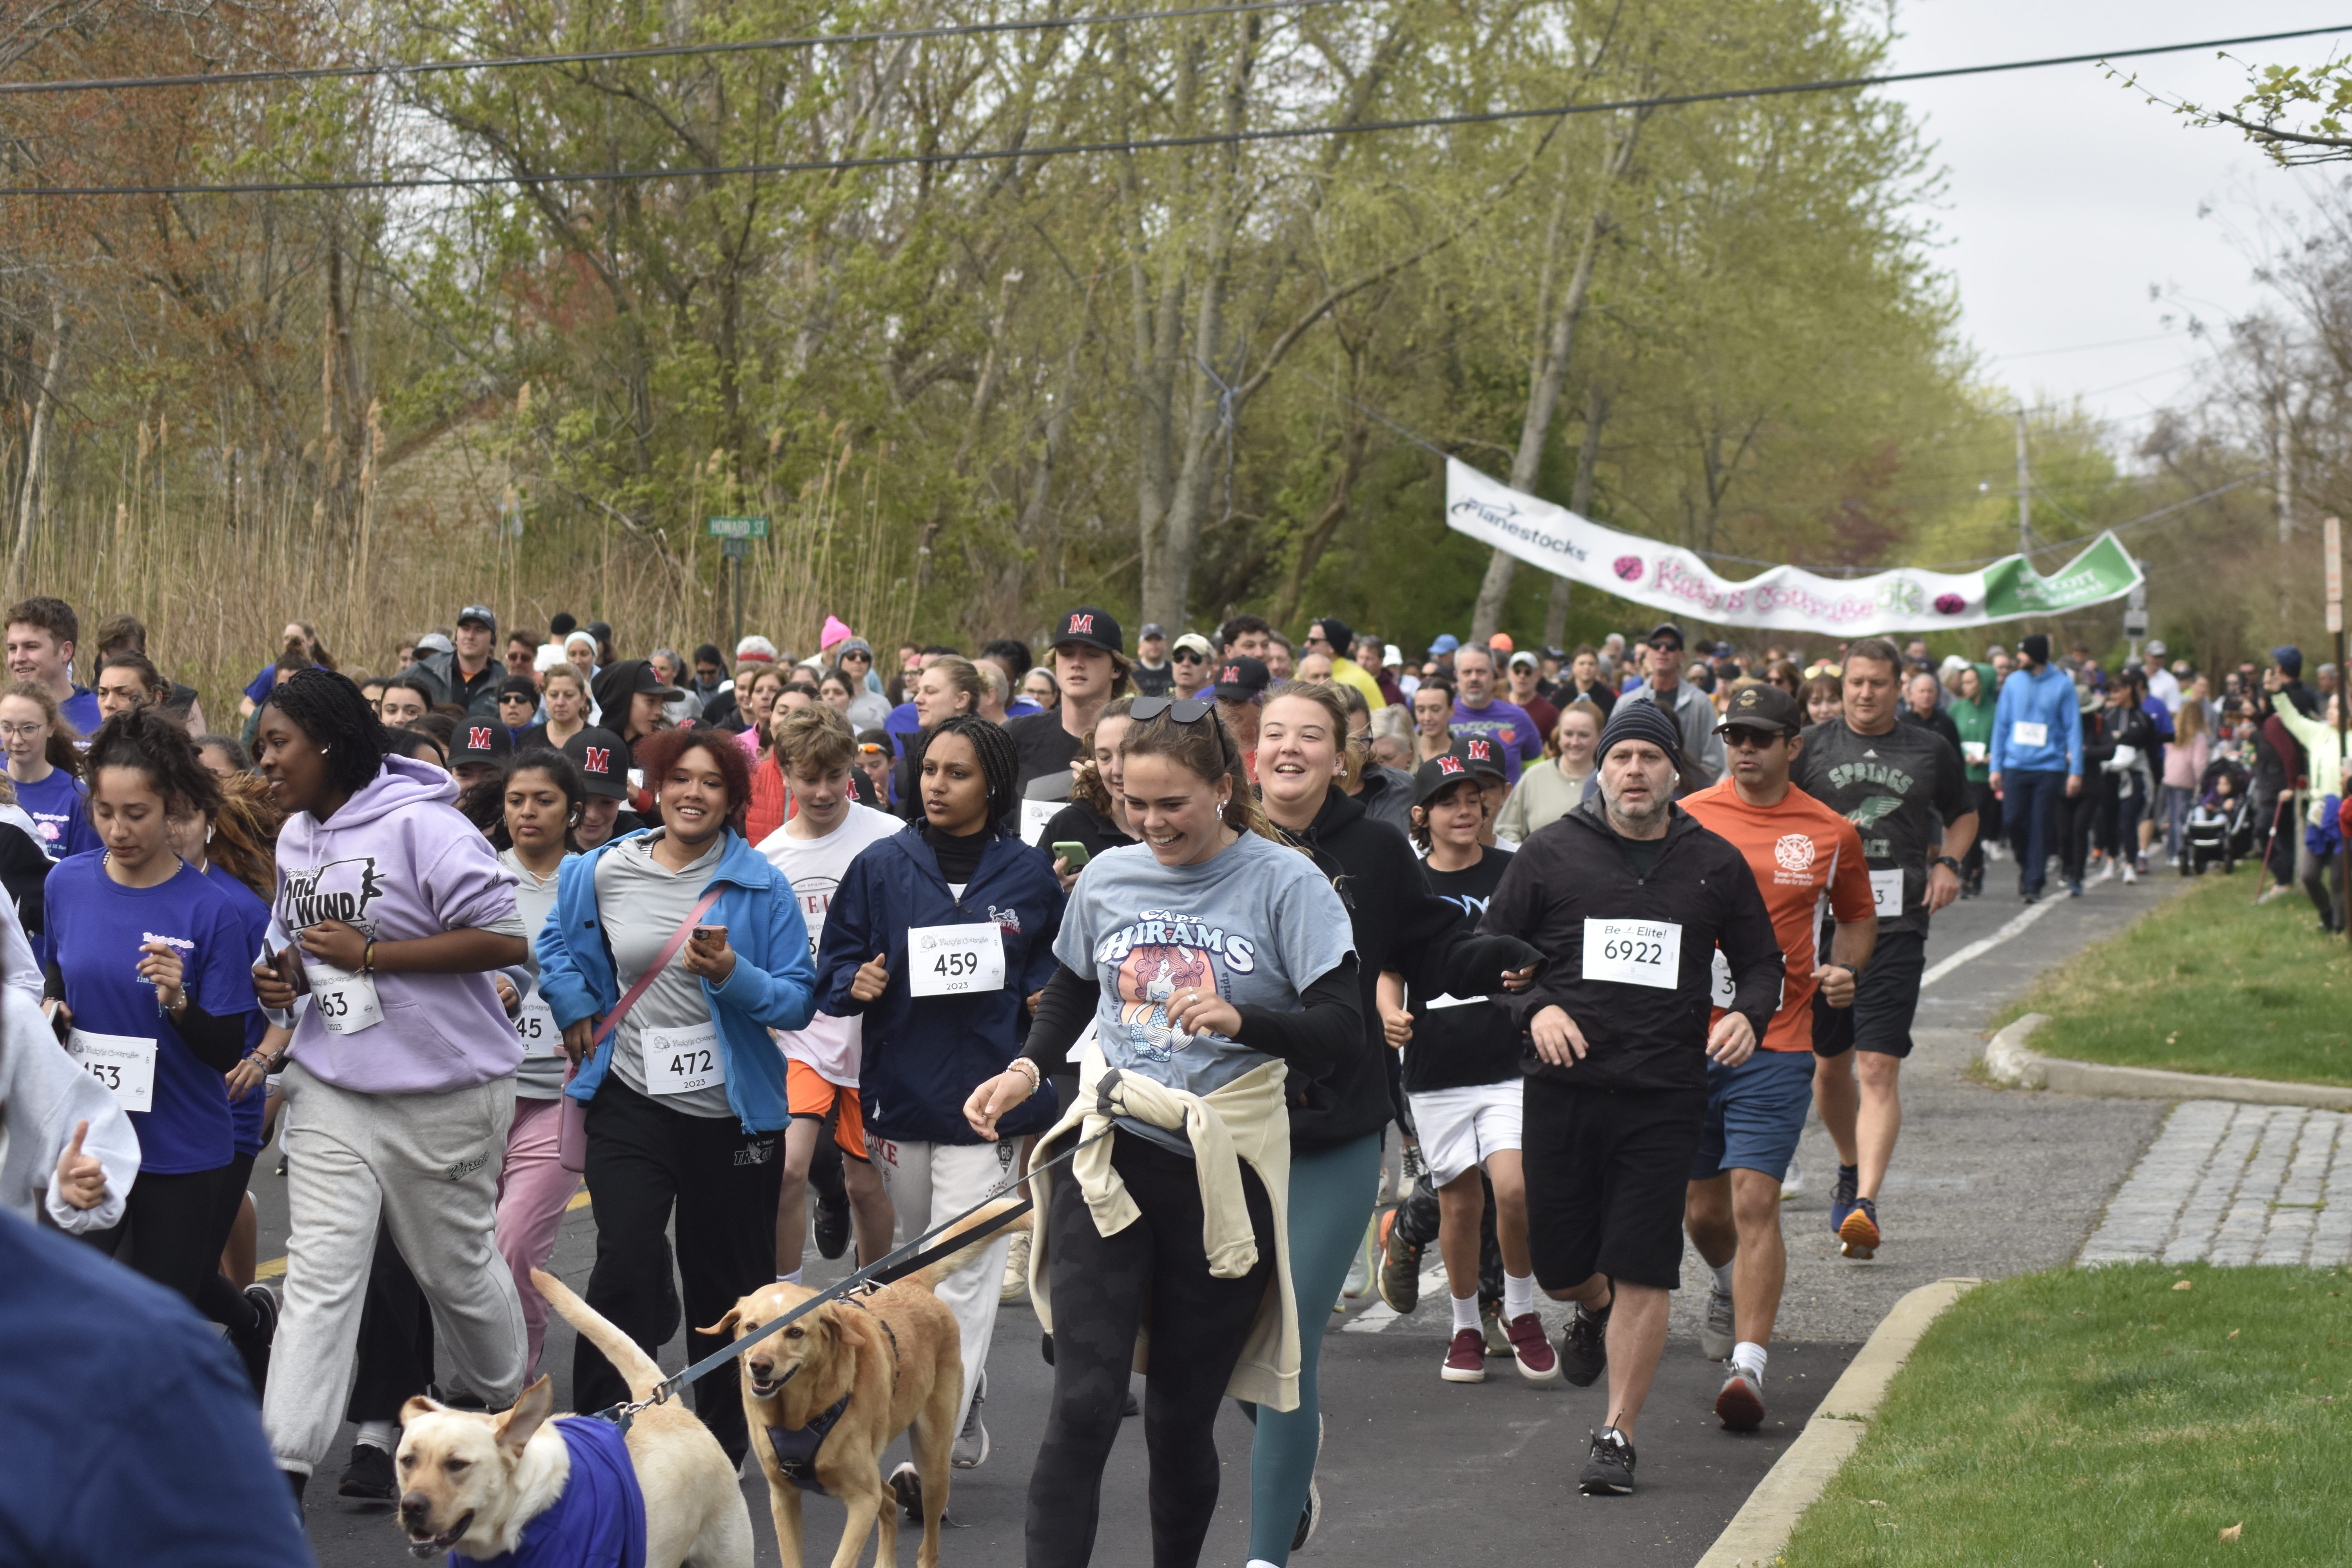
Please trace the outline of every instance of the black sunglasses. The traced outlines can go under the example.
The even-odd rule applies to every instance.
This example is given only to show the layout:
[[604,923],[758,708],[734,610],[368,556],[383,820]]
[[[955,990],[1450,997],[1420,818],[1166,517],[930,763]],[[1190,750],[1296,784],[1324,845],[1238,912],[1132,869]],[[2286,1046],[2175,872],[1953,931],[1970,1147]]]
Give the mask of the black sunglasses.
[[1205,662],[1205,656],[1190,649],[1177,649],[1172,656],[1173,661],[1181,662]]
[[1136,700],[1130,710],[1130,718],[1137,722],[1148,721],[1165,715],[1176,723],[1190,724],[1197,722],[1214,712],[1214,703],[1194,700],[1179,700],[1163,697],[1149,697]]

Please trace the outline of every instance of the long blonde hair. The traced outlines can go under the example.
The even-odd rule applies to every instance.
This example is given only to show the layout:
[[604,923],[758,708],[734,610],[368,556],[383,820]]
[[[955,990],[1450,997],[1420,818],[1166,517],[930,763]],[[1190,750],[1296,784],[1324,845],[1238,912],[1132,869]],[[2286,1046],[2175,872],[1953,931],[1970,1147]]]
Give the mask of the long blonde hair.
[[1353,794],[1369,762],[1370,736],[1358,736],[1350,730],[1349,707],[1339,685],[1285,680],[1275,683],[1265,694],[1261,711],[1279,699],[1298,698],[1314,702],[1331,717],[1335,745],[1345,771],[1332,780],[1332,787],[1344,794]]

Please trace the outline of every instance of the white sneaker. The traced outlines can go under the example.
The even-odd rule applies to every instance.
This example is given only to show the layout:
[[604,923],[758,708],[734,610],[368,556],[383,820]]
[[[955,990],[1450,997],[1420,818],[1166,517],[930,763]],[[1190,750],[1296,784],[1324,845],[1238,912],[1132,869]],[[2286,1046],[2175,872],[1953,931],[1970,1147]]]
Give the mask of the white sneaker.
[[1709,1361],[1725,1361],[1730,1358],[1736,1347],[1737,1339],[1734,1300],[1731,1293],[1716,1289],[1711,1283],[1699,1336],[1703,1353]]
[[1805,1189],[1799,1160],[1793,1153],[1784,1175],[1780,1194],[1783,1200],[1801,1194]]
[[2115,879],[2116,868],[2115,860],[2112,857],[2104,858],[2099,874],[2092,880],[2103,882]]
[[1013,1234],[1000,1291],[1000,1303],[1010,1304],[1027,1300],[1029,1292],[1029,1276],[1033,1234],[1026,1229]]
[[2126,863],[2122,869],[2121,879],[2125,885],[2135,885],[2138,879],[2132,865]]
[[1377,1217],[1368,1226],[1365,1237],[1360,1243],[1343,1284],[1343,1303],[1334,1310],[1344,1310],[1344,1301],[1363,1297],[1371,1288],[1373,1264],[1372,1256],[1379,1247]]
[[987,1393],[987,1373],[984,1367],[981,1370],[977,1389],[972,1397],[965,1423],[951,1445],[951,1464],[954,1468],[971,1469],[978,1468],[984,1463],[990,1452],[990,1439],[982,1417],[981,1407],[985,1401]]

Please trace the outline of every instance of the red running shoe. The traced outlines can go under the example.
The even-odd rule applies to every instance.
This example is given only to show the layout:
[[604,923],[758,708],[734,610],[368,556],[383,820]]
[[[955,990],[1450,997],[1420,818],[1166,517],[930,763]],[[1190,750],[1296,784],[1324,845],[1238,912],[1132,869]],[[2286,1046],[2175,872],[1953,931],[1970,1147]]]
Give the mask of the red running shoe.
[[1460,1383],[1479,1383],[1485,1380],[1485,1340],[1481,1331],[1475,1328],[1458,1330],[1453,1337],[1441,1373],[1445,1381]]
[[1506,1323],[1506,1332],[1512,1345],[1515,1361],[1523,1378],[1532,1383],[1544,1384],[1559,1381],[1561,1373],[1557,1355],[1548,1340],[1545,1329],[1538,1316],[1531,1310]]

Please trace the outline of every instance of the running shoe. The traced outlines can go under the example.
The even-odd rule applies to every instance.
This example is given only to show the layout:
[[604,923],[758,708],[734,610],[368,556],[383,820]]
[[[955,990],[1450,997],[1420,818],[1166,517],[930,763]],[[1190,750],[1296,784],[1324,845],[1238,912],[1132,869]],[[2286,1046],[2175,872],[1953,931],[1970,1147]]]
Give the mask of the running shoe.
[[1392,1208],[1381,1217],[1381,1261],[1378,1273],[1378,1288],[1381,1298],[1391,1310],[1402,1315],[1412,1313],[1418,1305],[1423,1246],[1401,1234],[1396,1224],[1398,1211]]
[[279,1303],[268,1286],[257,1282],[246,1288],[244,1294],[256,1311],[256,1327],[244,1336],[231,1335],[231,1342],[243,1364],[257,1397],[265,1392],[273,1341],[279,1315]]
[[1515,1361],[1523,1378],[1531,1383],[1547,1384],[1558,1381],[1561,1375],[1559,1364],[1539,1318],[1535,1312],[1529,1311],[1509,1321],[1505,1328]]
[[1737,1343],[1733,1294],[1710,1284],[1710,1290],[1700,1330],[1700,1343],[1706,1359],[1716,1362],[1728,1361]]
[[1310,1478],[1308,1491],[1294,1537],[1291,1551],[1297,1552],[1304,1548],[1312,1538],[1319,1523],[1321,1507],[1318,1485]]
[[851,1231],[851,1212],[845,1207],[835,1207],[829,1205],[820,1196],[814,1212],[813,1229],[817,1247],[822,1257],[827,1259],[837,1259],[846,1251]]
[[2121,880],[2125,885],[2135,885],[2138,879],[2138,874],[2137,869],[2131,863],[2125,863],[2122,868]]
[[921,1479],[912,1461],[902,1461],[890,1475],[887,1483],[906,1519],[911,1521],[921,1521],[923,1510]]
[[1634,1489],[1633,1477],[1635,1455],[1632,1445],[1614,1427],[1606,1427],[1592,1434],[1589,1458],[1579,1479],[1579,1489],[1587,1496],[1631,1495]]
[[1367,1233],[1357,1248],[1342,1287],[1342,1300],[1334,1310],[1343,1310],[1347,1300],[1362,1297],[1370,1287],[1371,1256],[1378,1247],[1377,1221],[1368,1223]]
[[1401,1164],[1403,1185],[1409,1189],[1429,1172],[1426,1161],[1417,1142],[1407,1142],[1402,1146],[1401,1152]]
[[1735,1363],[1718,1393],[1714,1408],[1724,1429],[1740,1432],[1752,1431],[1759,1426],[1764,1414],[1759,1376],[1747,1368]]
[[2084,893],[2084,883],[2079,879],[2070,879],[2067,880],[2068,897],[2077,899],[2083,897]]
[[1596,1315],[1579,1304],[1571,1314],[1559,1346],[1559,1359],[1569,1384],[1580,1387],[1589,1386],[1607,1369],[1606,1335],[1609,1315],[1607,1309]]
[[380,1502],[397,1502],[401,1494],[392,1453],[372,1444],[355,1444],[350,1459],[340,1479],[337,1494],[341,1497]]
[[1868,1198],[1858,1198],[1853,1210],[1840,1226],[1841,1254],[1849,1258],[1866,1260],[1873,1258],[1881,1242],[1881,1233],[1875,1216],[1874,1201]]
[[2113,879],[2116,876],[2116,860],[2111,857],[2099,857],[2101,863],[2101,868],[2097,876],[2091,880],[2104,882]]
[[983,1465],[991,1450],[989,1436],[982,1417],[981,1408],[987,1397],[988,1381],[986,1368],[980,1371],[978,1385],[972,1398],[965,1423],[951,1445],[950,1463],[955,1468],[972,1469]]
[[1792,1153],[1781,1184],[1780,1196],[1784,1200],[1801,1194],[1805,1189],[1799,1158]]
[[1455,1331],[1441,1370],[1444,1381],[1458,1383],[1482,1383],[1486,1375],[1484,1365],[1486,1348],[1483,1333],[1477,1329],[1465,1328]]
[[1858,1170],[1856,1166],[1841,1164],[1837,1168],[1837,1176],[1833,1188],[1829,1224],[1833,1234],[1840,1231],[1855,1204],[1858,1188]]
[[1032,1238],[1030,1230],[1015,1231],[1012,1237],[1000,1291],[1000,1304],[1024,1302],[1028,1299]]

